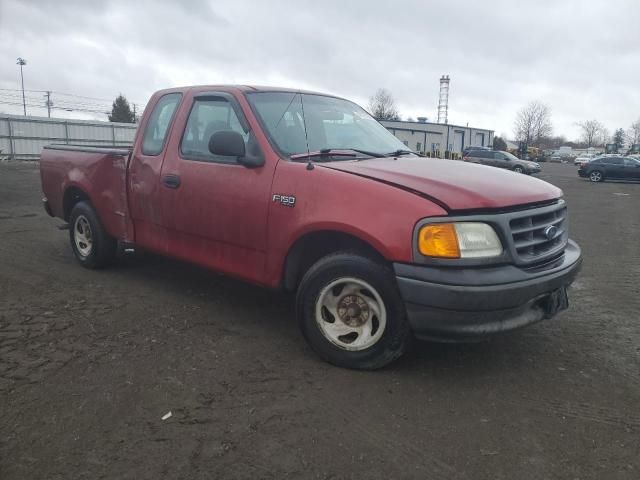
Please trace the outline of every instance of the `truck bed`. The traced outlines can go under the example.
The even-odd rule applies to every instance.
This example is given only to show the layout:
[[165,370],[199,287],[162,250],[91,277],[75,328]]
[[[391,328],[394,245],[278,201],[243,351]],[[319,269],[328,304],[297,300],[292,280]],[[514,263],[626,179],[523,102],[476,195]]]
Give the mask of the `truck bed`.
[[102,216],[100,220],[109,234],[118,239],[128,240],[128,215],[126,191],[126,168],[131,148],[79,145],[50,145],[43,148],[40,161],[40,167],[44,198],[47,203],[50,214],[66,221],[70,212],[68,207],[76,196],[88,198]]

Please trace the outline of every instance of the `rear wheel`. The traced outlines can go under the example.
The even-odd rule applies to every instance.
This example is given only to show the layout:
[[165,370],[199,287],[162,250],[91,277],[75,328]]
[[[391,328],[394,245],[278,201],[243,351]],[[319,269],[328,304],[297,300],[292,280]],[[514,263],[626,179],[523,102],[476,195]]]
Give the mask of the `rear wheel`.
[[76,204],[72,209],[69,220],[70,228],[70,241],[72,249],[78,261],[87,268],[101,268],[109,264],[114,259],[117,248],[117,244],[116,240],[107,234],[98,217],[94,209],[88,202],[83,201]]
[[589,175],[589,177],[590,181],[596,183],[601,182],[604,180],[604,176],[602,172],[598,170],[593,170]]
[[524,173],[524,168],[522,166],[518,165],[516,165],[513,169],[514,172],[517,173]]
[[326,361],[338,366],[357,369],[375,369],[383,367],[403,354],[409,335],[409,327],[404,309],[404,305],[398,291],[393,273],[388,267],[357,253],[343,252],[324,257],[312,266],[303,278],[297,293],[296,304],[297,316],[303,335],[317,354]]

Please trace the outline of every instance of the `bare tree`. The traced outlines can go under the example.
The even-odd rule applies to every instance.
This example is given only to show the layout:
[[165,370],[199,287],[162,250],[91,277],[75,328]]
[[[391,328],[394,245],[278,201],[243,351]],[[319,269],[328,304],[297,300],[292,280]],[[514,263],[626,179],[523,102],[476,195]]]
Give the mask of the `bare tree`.
[[600,145],[605,146],[610,141],[611,137],[608,129],[607,128],[603,128],[599,135],[597,139],[598,140]]
[[370,97],[369,108],[370,113],[378,120],[399,120],[400,118],[398,110],[395,104],[395,101],[390,91],[383,88],[379,88],[374,95]]
[[529,145],[536,145],[543,138],[548,137],[552,134],[551,113],[550,108],[545,104],[538,101],[533,101],[519,111],[517,115],[514,127],[514,132],[516,135],[517,140],[527,143]]
[[582,131],[582,140],[586,143],[587,147],[593,146],[602,138],[605,128],[603,124],[596,120],[585,120],[587,121],[577,122],[577,124]]
[[627,132],[627,136],[628,142],[632,144],[636,144],[640,143],[640,120],[639,118],[636,122],[632,123],[630,127]]

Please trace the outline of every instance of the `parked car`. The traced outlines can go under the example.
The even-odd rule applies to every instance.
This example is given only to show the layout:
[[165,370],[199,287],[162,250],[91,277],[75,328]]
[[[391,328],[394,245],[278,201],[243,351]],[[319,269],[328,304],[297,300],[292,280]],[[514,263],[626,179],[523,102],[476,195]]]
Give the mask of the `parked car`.
[[601,182],[606,179],[617,180],[640,181],[640,160],[632,157],[625,157],[618,155],[607,155],[593,160],[580,166],[577,174],[581,177],[588,178],[593,182]]
[[[555,315],[568,306],[567,289],[581,268],[581,250],[568,236],[567,207],[561,190],[547,182],[497,169],[417,156],[359,106],[345,99],[308,92],[249,86],[198,86],[157,91],[149,100],[131,148],[49,145],[42,151],[40,164],[44,209],[67,224],[72,251],[80,265],[93,269],[103,267],[115,259],[118,242],[184,260],[267,287],[295,292],[296,316],[304,337],[322,359],[339,366],[362,369],[381,368],[401,355],[412,334],[419,338],[467,340],[521,327]],[[86,285],[101,283],[87,276]]]
[[539,164],[535,162],[520,159],[508,152],[498,151],[473,150],[463,157],[464,161],[502,168],[511,170],[518,173],[534,174],[540,172],[541,168]]
[[575,158],[574,163],[574,165],[579,166],[592,160],[595,156],[591,154],[584,154]]
[[491,147],[481,146],[471,146],[467,147],[463,150],[462,155],[463,157],[472,151],[491,151],[492,149]]

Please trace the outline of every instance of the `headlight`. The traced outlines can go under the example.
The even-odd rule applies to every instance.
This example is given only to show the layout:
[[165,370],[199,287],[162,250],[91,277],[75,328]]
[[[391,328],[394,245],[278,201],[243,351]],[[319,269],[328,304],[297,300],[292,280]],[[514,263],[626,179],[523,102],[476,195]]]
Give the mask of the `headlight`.
[[473,258],[494,257],[500,255],[503,250],[501,243],[494,229],[489,224],[472,222],[461,222],[457,223],[444,223],[425,225],[420,229],[418,237],[418,249],[421,254],[426,256],[452,259],[459,258]]

